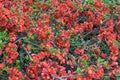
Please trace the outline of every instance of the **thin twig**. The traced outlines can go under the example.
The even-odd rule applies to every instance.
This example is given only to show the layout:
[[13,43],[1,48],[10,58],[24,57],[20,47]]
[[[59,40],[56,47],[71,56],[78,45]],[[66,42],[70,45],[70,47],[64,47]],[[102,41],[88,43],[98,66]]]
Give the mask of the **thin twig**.
[[32,52],[28,52],[26,48],[23,46],[23,48],[28,55],[29,59],[30,57],[30,53]]
[[40,46],[36,44],[31,42],[31,44],[35,46],[40,47]]
[[65,78],[72,78],[73,76],[72,75],[68,76],[56,76],[52,74],[51,73],[52,79],[53,80],[56,78],[60,79],[58,80],[63,80]]
[[20,40],[24,38],[22,37],[20,38],[14,42],[14,44],[18,42]]

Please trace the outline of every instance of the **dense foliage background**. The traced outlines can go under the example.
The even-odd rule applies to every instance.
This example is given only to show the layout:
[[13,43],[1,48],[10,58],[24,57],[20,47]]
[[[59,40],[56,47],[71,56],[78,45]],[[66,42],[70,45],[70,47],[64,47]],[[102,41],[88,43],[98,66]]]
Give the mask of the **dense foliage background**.
[[0,0],[0,80],[120,80],[120,0]]

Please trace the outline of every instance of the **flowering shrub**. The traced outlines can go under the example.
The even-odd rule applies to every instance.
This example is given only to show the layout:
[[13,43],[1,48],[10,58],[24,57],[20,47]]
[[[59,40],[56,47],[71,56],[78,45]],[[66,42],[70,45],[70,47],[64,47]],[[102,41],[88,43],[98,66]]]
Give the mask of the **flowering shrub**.
[[113,0],[106,2],[106,0],[85,0],[87,1],[81,0],[0,0],[0,58],[0,79],[3,80],[119,80],[120,78],[120,6],[117,2],[117,0]]

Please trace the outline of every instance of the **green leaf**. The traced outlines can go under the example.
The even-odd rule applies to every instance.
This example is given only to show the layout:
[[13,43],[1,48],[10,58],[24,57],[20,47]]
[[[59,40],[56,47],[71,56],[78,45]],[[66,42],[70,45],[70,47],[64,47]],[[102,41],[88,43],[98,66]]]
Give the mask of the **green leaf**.
[[78,66],[76,70],[76,72],[81,75],[83,75],[81,74],[85,71],[83,70],[81,70]]
[[3,70],[7,71],[9,67],[7,65]]
[[0,31],[0,39],[6,40],[7,38],[8,40],[8,35],[6,31],[2,31],[1,33]]
[[24,42],[29,43],[30,43],[30,40],[26,37],[24,37],[23,40]]
[[60,32],[56,32],[56,35],[54,36],[58,37],[62,34]]
[[100,43],[100,48],[101,52],[108,54],[110,53],[109,47],[108,46],[106,42],[102,42],[104,43]]
[[113,45],[115,45],[120,46],[120,42],[114,41],[115,40],[112,41]]
[[86,69],[88,66],[88,62],[85,60],[83,60],[82,63]]
[[112,8],[117,2],[117,0],[108,0],[110,1],[106,0],[102,0],[103,3],[110,8]]
[[110,14],[106,12],[105,11],[104,17],[106,20],[110,18]]
[[104,79],[106,80],[110,80],[110,77],[108,76],[104,76]]
[[4,44],[3,40],[0,40],[0,46],[1,48]]
[[38,47],[31,46],[32,51],[31,49],[31,51],[34,53],[38,53],[40,50],[40,48]]
[[37,34],[33,34],[30,38],[33,40],[37,39],[38,35]]
[[120,73],[116,73],[115,75],[116,77],[120,77]]
[[76,71],[78,74],[80,72],[80,68],[78,67]]
[[20,66],[20,60],[16,60],[16,67],[19,71],[21,67]]
[[50,30],[47,30],[46,33],[48,36],[50,34]]
[[52,47],[49,49],[50,53],[52,53],[56,51],[56,48]]
[[15,12],[15,8],[13,7],[11,7],[11,11],[14,12]]
[[105,60],[99,57],[97,61],[97,64],[106,64],[106,61],[103,61]]
[[87,0],[88,3],[93,3],[95,1],[93,0]]
[[0,45],[2,42],[2,40],[0,40]]

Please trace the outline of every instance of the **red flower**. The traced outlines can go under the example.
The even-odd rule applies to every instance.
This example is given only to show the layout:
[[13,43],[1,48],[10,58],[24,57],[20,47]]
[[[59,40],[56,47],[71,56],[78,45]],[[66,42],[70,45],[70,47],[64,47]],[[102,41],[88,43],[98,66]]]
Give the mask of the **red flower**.
[[16,37],[15,33],[10,33],[9,35],[10,39],[9,37],[10,42],[14,42],[16,39]]
[[14,68],[8,68],[7,73],[8,71],[9,75],[8,80],[21,80],[23,76],[23,75],[18,69]]
[[33,4],[33,0],[27,0],[30,5]]
[[77,75],[76,80],[83,80],[85,79],[80,76],[78,76]]
[[2,69],[6,66],[5,65],[4,63],[0,63],[0,69]]
[[105,5],[103,3],[97,0],[95,0],[94,3],[95,8],[99,9],[103,7]]
[[96,75],[95,78],[98,79],[102,78],[104,74],[104,72],[103,68],[99,67],[98,67],[96,71]]
[[106,6],[104,6],[103,10],[104,14],[105,12],[110,13],[110,9]]
[[53,4],[53,6],[57,7],[59,3],[58,0],[52,0]]
[[8,22],[8,18],[4,15],[2,14],[0,18],[0,24],[5,30],[6,27],[4,26],[6,26]]
[[81,23],[81,25],[76,25],[75,27],[74,34],[78,33],[78,32],[82,33],[84,31],[84,27]]
[[81,54],[79,53],[84,54],[84,49],[81,49],[77,48],[73,51],[77,54]]
[[90,78],[94,78],[95,77],[95,73],[93,67],[88,67],[87,72],[88,70],[88,77]]
[[31,46],[30,45],[26,45],[26,49],[29,53],[31,50]]
[[104,58],[108,57],[107,56],[107,54],[103,53],[100,55]]

